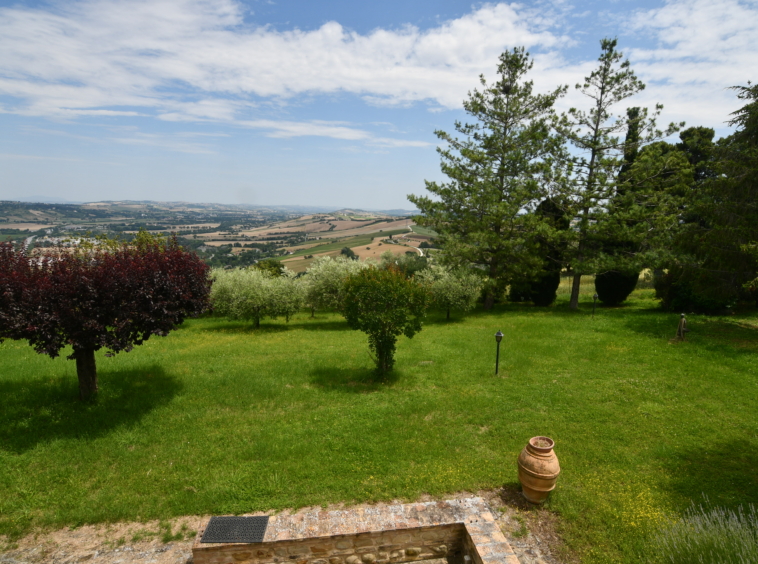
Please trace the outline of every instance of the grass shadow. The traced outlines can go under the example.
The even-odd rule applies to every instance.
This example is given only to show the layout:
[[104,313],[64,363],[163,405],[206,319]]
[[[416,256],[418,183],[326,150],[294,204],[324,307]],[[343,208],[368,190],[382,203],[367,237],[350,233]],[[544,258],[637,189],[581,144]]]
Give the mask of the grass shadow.
[[626,311],[614,311],[613,314],[623,316],[624,326],[636,333],[644,334],[653,337],[670,339],[675,337],[681,315],[673,313],[669,314],[658,308],[651,308],[649,309],[630,309]]
[[291,321],[288,323],[268,323],[264,320],[258,328],[255,328],[252,322],[238,321],[229,321],[225,323],[220,323],[208,328],[203,329],[211,332],[237,334],[271,334],[285,332],[296,329],[310,331],[349,331],[350,329],[345,321],[320,321],[316,319],[309,322],[299,322]]
[[294,329],[299,329],[309,331],[352,331],[345,320],[336,321],[319,321],[317,318],[310,322],[290,322],[289,326]]
[[[758,353],[758,326],[740,321],[717,317],[691,316],[688,320],[688,332],[687,341],[681,345],[700,348],[734,357],[746,354],[753,354]],[[672,313],[663,315],[659,309],[638,309],[623,313],[625,326],[635,332],[662,339],[674,339],[680,318],[680,314]]]
[[522,487],[519,481],[512,481],[504,484],[497,493],[504,505],[525,511],[533,509],[536,506],[527,501],[522,492]]
[[368,393],[377,391],[387,386],[391,386],[399,380],[400,374],[398,370],[394,370],[382,378],[379,377],[374,369],[360,368],[318,368],[310,372],[310,382],[314,385],[324,389],[350,393]]
[[736,507],[741,504],[758,504],[758,473],[754,472],[758,464],[758,447],[747,440],[743,441],[732,440],[716,444],[703,445],[698,448],[666,455],[666,465],[671,479],[668,485],[672,491],[686,499],[698,504],[704,501],[704,494],[714,506]]
[[99,374],[99,392],[95,401],[83,402],[78,400],[78,381],[74,378],[59,378],[50,380],[16,381],[0,381],[0,449],[20,454],[40,444],[60,439],[76,439],[91,440],[105,435],[117,428],[136,424],[143,416],[160,406],[167,404],[182,388],[182,384],[175,378],[166,374],[163,368],[158,365],[151,365],[139,369],[104,371]]
[[473,312],[461,313],[457,312],[451,315],[450,319],[447,319],[445,312],[432,311],[427,313],[423,320],[424,325],[429,325],[452,326],[466,322],[467,318],[471,317]]
[[236,333],[253,334],[258,333],[262,334],[283,332],[290,329],[285,325],[267,324],[263,321],[257,329],[252,322],[240,321],[227,321],[229,322],[216,324],[209,328],[203,330],[220,333]]

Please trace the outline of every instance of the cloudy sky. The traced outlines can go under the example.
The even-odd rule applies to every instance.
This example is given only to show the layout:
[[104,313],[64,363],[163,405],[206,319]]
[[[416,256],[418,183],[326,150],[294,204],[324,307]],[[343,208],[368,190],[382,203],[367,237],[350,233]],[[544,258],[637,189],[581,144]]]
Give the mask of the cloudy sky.
[[[515,46],[525,46],[536,61],[531,77],[539,91],[577,82],[594,68],[601,38],[613,35],[648,88],[627,105],[664,104],[663,122],[679,121],[716,128],[718,136],[730,133],[724,123],[740,103],[726,87],[758,80],[758,0],[584,0],[539,0],[516,3],[474,3],[457,0],[242,0],[77,0],[0,2],[0,199],[39,197],[83,201],[118,199],[235,203],[318,205],[375,209],[410,208],[405,195],[424,192],[424,181],[441,179],[434,129],[453,130],[454,120],[466,118],[460,104],[481,74],[493,79],[499,53]],[[586,104],[573,92],[561,102],[561,109]]]

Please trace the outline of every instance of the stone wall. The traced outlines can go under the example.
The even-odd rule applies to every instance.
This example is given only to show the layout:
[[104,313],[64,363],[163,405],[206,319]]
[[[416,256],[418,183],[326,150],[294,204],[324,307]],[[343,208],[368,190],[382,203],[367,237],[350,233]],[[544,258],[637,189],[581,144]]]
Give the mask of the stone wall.
[[497,526],[492,515],[481,498],[470,498],[463,500],[397,505],[381,505],[349,511],[317,511],[270,516],[263,543],[202,543],[201,539],[208,521],[201,523],[193,548],[194,564],[392,564],[444,558],[451,564],[518,564],[518,560]]

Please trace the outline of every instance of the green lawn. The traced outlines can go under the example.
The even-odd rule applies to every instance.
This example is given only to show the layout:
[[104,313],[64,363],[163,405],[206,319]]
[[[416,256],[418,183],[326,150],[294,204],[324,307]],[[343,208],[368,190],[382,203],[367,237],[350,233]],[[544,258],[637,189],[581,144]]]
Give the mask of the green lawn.
[[[437,496],[486,488],[517,487],[516,458],[530,436],[553,436],[563,472],[547,506],[562,517],[561,533],[570,548],[586,562],[636,562],[649,534],[667,515],[677,515],[705,493],[715,505],[758,503],[758,382],[758,316],[754,314],[724,318],[689,317],[690,341],[670,344],[679,316],[658,311],[649,290],[641,290],[624,308],[599,308],[594,320],[586,293],[579,313],[568,311],[563,293],[558,305],[548,309],[509,305],[445,322],[442,314],[432,314],[420,335],[400,341],[393,380],[374,384],[365,334],[351,331],[337,314],[300,315],[289,323],[265,321],[261,329],[213,318],[188,321],[182,329],[113,358],[98,357],[101,393],[96,404],[78,403],[74,362],[36,355],[25,343],[8,341],[0,345],[0,534],[19,535],[36,526],[51,527],[108,521],[165,518],[186,514],[224,514],[310,505],[416,498],[425,492]],[[500,377],[494,376],[495,331],[503,330]]]

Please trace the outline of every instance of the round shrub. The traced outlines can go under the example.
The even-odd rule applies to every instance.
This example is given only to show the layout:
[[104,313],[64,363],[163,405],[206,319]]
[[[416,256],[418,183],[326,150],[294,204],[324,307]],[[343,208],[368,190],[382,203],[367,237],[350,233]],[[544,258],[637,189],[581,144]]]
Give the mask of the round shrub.
[[411,338],[421,330],[421,321],[429,301],[429,295],[426,288],[412,279],[407,279],[402,272],[394,268],[382,269],[371,267],[351,275],[345,283],[345,296],[343,314],[351,328],[363,331],[368,334],[369,348],[374,357],[378,373],[385,376],[393,367],[397,338],[401,335]]
[[639,278],[639,272],[622,272],[614,270],[610,270],[595,276],[595,288],[599,299],[604,305],[611,306],[615,306],[624,302],[635,288]]
[[546,272],[531,285],[529,297],[536,306],[545,307],[550,306],[555,300],[557,296],[557,290],[560,284],[560,271],[555,270]]

